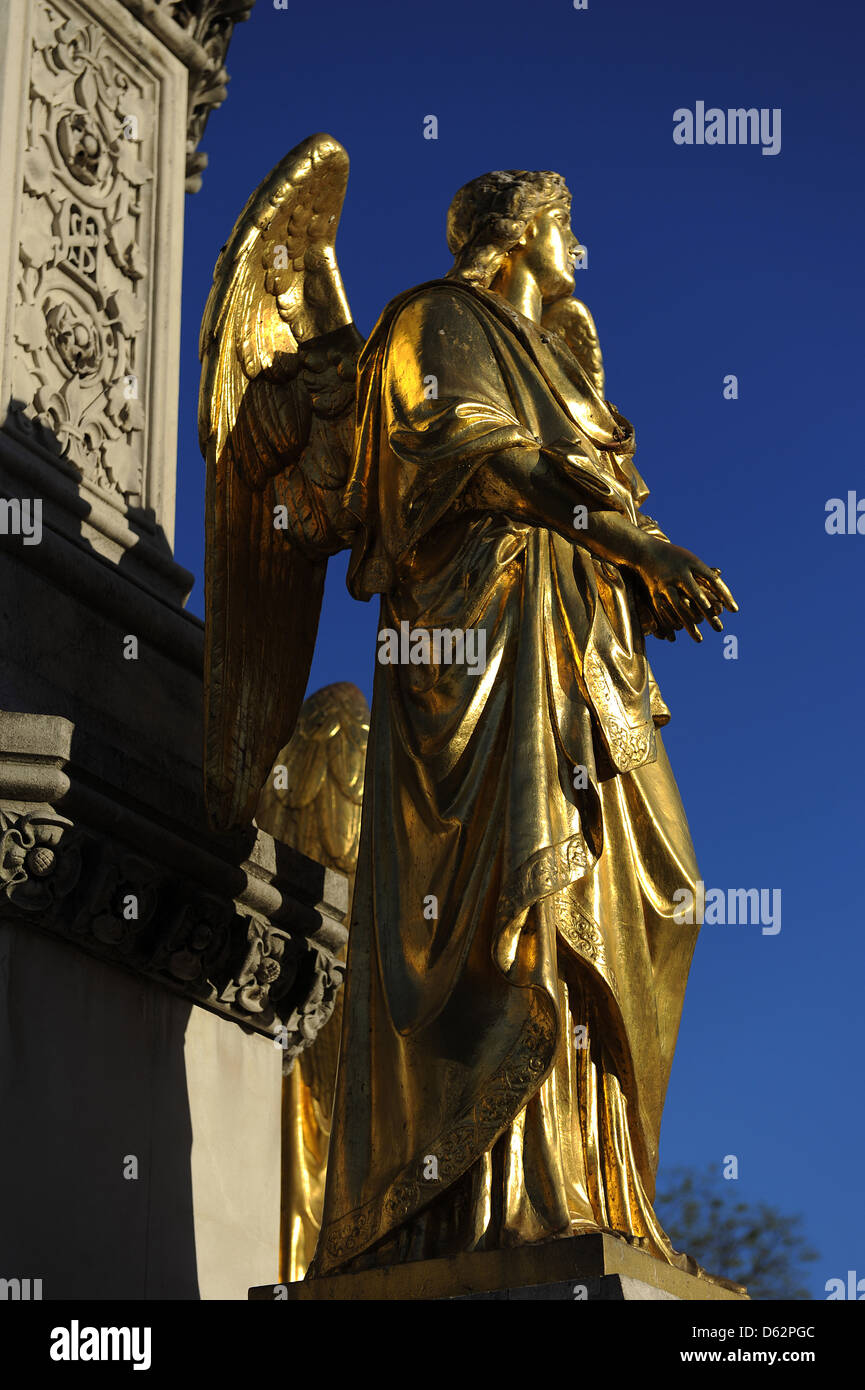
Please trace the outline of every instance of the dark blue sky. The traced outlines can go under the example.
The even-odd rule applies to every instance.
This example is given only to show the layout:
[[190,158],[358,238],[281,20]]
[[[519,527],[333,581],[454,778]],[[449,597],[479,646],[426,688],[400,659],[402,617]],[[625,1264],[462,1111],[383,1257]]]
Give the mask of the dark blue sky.
[[[260,0],[230,47],[230,98],[210,119],[203,144],[211,157],[201,192],[187,200],[177,555],[198,577],[189,607],[202,612],[204,470],[196,439],[197,332],[216,257],[249,193],[285,152],[313,131],[329,131],[347,147],[353,165],[337,248],[354,318],[366,333],[392,295],[449,268],[443,223],[457,187],[486,169],[520,167],[561,171],[573,192],[573,226],[590,253],[576,289],[597,318],[611,398],[637,428],[637,463],[653,493],[646,508],[673,538],[722,570],[742,609],[726,628],[740,639],[738,660],[724,660],[721,637],[650,644],[655,671],[674,716],[666,735],[707,887],[781,889],[782,931],[765,936],[758,925],[705,926],[698,944],[662,1132],[662,1166],[715,1164],[720,1187],[803,1214],[820,1257],[810,1282],[818,1298],[828,1278],[865,1273],[862,1171],[863,826],[862,593],[865,536],[826,534],[826,500],[865,488],[861,458],[862,10],[851,0],[726,0],[593,0],[579,13],[569,0],[454,0],[274,5]],[[351,678],[370,695],[378,612],[349,598],[342,557],[332,562],[311,686]],[[677,146],[672,139],[674,110],[707,107],[781,108],[781,151],[764,157],[759,146]],[[719,1175],[728,1154],[739,1157],[737,1184]],[[439,140],[423,139],[423,117],[438,116]],[[723,378],[738,376],[739,399],[723,399]]]

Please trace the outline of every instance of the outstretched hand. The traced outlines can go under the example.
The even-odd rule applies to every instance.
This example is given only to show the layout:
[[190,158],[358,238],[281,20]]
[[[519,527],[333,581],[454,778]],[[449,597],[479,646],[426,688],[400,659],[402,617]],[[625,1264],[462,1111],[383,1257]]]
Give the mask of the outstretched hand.
[[704,619],[717,631],[724,630],[720,615],[723,609],[737,613],[738,607],[729,589],[720,578],[720,570],[708,567],[694,554],[668,541],[647,536],[636,568],[646,588],[655,624],[655,635],[674,642],[676,632],[684,628],[696,642],[702,641],[699,625]]

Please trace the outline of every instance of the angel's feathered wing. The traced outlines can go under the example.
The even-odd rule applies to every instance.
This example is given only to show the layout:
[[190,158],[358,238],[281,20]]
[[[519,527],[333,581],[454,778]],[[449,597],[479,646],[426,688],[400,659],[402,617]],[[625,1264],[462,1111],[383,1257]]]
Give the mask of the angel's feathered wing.
[[543,316],[543,326],[562,335],[600,397],[604,398],[605,379],[601,349],[597,330],[592,314],[584,303],[574,298],[557,301]]
[[278,750],[291,736],[306,687],[318,625],[327,558],[351,542],[341,505],[353,440],[356,361],[363,340],[353,323],[337,266],[334,243],[347,182],[348,156],[333,137],[315,134],[286,155],[250,198],[218,260],[200,331],[199,441],[206,459],[205,797],[213,827],[224,831],[251,822],[263,782]]
[[361,691],[350,682],[338,682],[318,690],[304,702],[293,737],[279,753],[262,790],[256,813],[257,824],[273,835],[316,861],[353,879],[357,862],[366,749],[369,729],[369,707]]

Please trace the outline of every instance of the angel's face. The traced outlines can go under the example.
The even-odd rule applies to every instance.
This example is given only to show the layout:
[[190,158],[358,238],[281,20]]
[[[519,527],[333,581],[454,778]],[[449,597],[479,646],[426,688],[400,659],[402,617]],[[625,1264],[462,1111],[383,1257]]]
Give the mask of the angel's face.
[[575,287],[575,261],[582,248],[570,225],[570,209],[565,199],[552,203],[535,216],[512,255],[522,259],[524,268],[531,273],[540,291],[544,304],[550,303],[573,294]]

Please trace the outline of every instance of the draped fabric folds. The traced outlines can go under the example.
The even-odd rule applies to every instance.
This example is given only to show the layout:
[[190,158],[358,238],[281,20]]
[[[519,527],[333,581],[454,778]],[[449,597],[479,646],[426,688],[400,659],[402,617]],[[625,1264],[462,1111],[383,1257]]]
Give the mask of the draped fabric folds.
[[308,1278],[375,1263],[534,1241],[601,1227],[637,1235],[658,1257],[681,1264],[651,1211],[661,1116],[697,928],[674,923],[674,891],[696,886],[697,870],[687,824],[657,728],[669,717],[647,664],[634,584],[627,574],[553,529],[542,505],[517,519],[497,509],[487,476],[491,456],[510,448],[570,441],[570,458],[560,464],[579,503],[621,512],[637,522],[647,490],[633,464],[633,431],[613,407],[601,399],[562,340],[529,322],[493,293],[444,280],[412,290],[386,308],[360,359],[357,446],[346,502],[360,526],[348,586],[359,599],[381,594],[381,628],[477,630],[485,640],[486,668],[474,674],[465,664],[377,664],[322,1235]]

